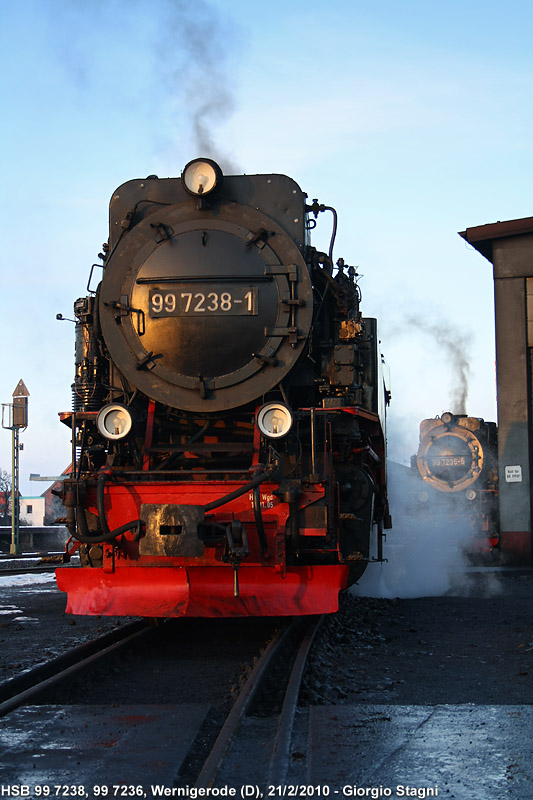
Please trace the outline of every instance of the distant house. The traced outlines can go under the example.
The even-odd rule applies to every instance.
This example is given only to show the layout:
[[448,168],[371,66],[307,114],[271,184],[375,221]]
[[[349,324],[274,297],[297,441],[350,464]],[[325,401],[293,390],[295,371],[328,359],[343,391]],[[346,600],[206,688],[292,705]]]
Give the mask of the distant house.
[[45,498],[41,496],[32,496],[28,497],[20,497],[19,504],[20,512],[20,518],[24,521],[26,525],[42,527],[44,525],[45,511]]
[[[45,511],[45,498],[41,496],[19,496],[19,514],[22,525],[42,527],[44,525]],[[5,525],[11,525],[11,493],[0,492],[0,524]]]
[[[19,496],[19,512],[21,525],[34,526],[39,527],[65,524],[66,510],[56,492],[61,491],[62,481],[57,479],[39,496]],[[11,492],[0,492],[0,526],[11,526]],[[70,464],[61,475],[68,475],[71,470]]]

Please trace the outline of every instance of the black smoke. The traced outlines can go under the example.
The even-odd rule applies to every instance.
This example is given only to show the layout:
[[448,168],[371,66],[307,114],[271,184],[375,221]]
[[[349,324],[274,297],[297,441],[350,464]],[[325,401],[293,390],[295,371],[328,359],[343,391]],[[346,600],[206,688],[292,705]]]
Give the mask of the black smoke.
[[430,322],[419,316],[412,315],[406,318],[407,325],[415,328],[431,338],[438,346],[443,357],[450,366],[452,371],[452,381],[450,391],[450,400],[449,409],[456,414],[466,414],[467,402],[469,389],[470,367],[468,355],[468,335],[456,329],[452,329],[449,324],[444,323]]
[[232,115],[236,107],[234,75],[238,66],[238,52],[240,48],[240,32],[233,20],[226,14],[222,15],[213,5],[205,0],[165,0],[169,14],[159,23],[159,52],[160,66],[170,80],[168,85],[175,98],[176,114],[187,121],[194,151],[193,155],[213,158],[227,173],[240,171],[232,155],[217,143],[216,134],[220,128]]
[[153,124],[153,147],[159,157],[183,167],[186,160],[200,156],[214,158],[226,173],[241,172],[229,147],[219,143],[222,128],[236,110],[236,82],[242,60],[243,38],[239,27],[228,11],[207,0],[98,0],[83,4],[69,0],[49,0],[49,5],[41,10],[43,24],[47,29],[47,47],[74,91],[73,98],[65,98],[59,88],[54,103],[72,102],[73,120],[77,119],[87,106],[95,102],[97,92],[107,83],[109,94],[97,99],[107,105],[115,122],[110,126],[109,151],[119,145],[124,132],[120,126],[120,108],[127,109],[126,120],[133,108],[143,123]]

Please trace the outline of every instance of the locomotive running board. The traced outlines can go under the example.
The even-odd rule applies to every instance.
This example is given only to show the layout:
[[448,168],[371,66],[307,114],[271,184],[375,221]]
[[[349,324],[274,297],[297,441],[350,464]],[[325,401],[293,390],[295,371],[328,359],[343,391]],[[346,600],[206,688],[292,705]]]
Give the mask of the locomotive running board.
[[233,597],[233,571],[226,567],[122,567],[109,574],[98,568],[57,568],[56,573],[58,588],[68,594],[66,613],[82,615],[169,617],[285,616],[330,613],[338,611],[338,592],[347,586],[349,567],[332,565],[289,568],[283,576],[271,568],[242,566],[239,570],[239,597]]

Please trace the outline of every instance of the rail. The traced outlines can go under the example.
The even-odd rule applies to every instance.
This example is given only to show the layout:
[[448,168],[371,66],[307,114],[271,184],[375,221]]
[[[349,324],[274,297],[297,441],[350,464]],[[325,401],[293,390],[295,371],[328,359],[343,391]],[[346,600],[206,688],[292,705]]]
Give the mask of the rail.
[[56,658],[0,685],[0,717],[4,716],[16,708],[35,699],[42,692],[79,673],[91,665],[124,647],[140,637],[144,636],[153,630],[153,626],[142,619],[126,624],[119,629],[78,646]]
[[214,786],[224,760],[236,738],[243,722],[250,712],[268,677],[278,666],[286,646],[290,645],[292,652],[297,646],[297,650],[290,672],[279,717],[268,770],[265,779],[270,784],[281,785],[287,773],[290,754],[290,748],[300,687],[308,654],[323,616],[294,620],[291,625],[279,632],[266,648],[258,660],[239,694],[206,760],[197,777],[195,784],[196,789],[207,789]]

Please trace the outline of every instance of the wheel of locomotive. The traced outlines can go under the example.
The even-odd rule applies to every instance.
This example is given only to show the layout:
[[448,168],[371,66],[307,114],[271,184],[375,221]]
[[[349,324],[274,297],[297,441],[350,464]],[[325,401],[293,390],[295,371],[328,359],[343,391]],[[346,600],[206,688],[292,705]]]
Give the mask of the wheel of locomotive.
[[[150,397],[170,407],[205,412],[231,409],[253,400],[277,385],[294,365],[310,332],[314,299],[308,269],[297,245],[274,221],[260,211],[234,203],[218,208],[216,215],[208,209],[200,221],[196,206],[176,205],[157,213],[157,226],[151,214],[136,225],[116,247],[105,270],[101,286],[99,307],[102,332],[111,357],[131,384]],[[259,248],[252,241],[258,230],[269,231]]]

